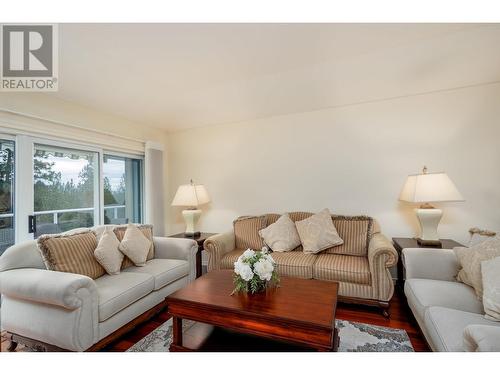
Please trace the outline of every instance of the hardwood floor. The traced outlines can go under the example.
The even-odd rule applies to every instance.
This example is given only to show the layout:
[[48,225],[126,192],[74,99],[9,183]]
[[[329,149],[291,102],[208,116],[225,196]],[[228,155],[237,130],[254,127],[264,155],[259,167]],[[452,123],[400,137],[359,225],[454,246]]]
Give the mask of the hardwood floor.
[[[385,319],[377,308],[354,305],[339,304],[337,311],[337,319],[340,319],[389,327],[403,329],[407,332],[414,348],[418,352],[430,350],[412,314],[407,305],[404,295],[400,292],[396,292],[391,303],[390,311],[391,315],[390,319]],[[134,344],[172,317],[164,310],[147,322],[142,324],[132,331],[117,341],[106,347],[103,351],[114,352],[122,352],[127,350]],[[8,344],[2,338],[2,351],[6,351]],[[233,346],[244,348],[244,345],[233,342]]]
[[[430,350],[412,314],[407,305],[404,295],[400,292],[396,292],[391,303],[390,311],[391,315],[390,319],[384,318],[378,309],[373,307],[343,304],[339,304],[337,311],[337,319],[340,319],[395,328],[404,329],[408,334],[416,352],[426,351]],[[104,349],[104,351],[120,352],[125,351],[142,338],[143,338],[170,318],[168,312],[163,312],[158,315],[148,322],[138,327],[118,341]],[[238,347],[245,347],[235,342],[231,345]]]

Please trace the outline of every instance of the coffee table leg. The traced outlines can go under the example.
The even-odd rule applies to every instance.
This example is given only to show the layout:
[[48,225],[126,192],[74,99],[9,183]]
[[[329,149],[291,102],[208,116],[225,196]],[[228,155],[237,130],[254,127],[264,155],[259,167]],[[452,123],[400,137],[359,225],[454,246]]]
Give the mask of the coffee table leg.
[[340,339],[338,333],[338,329],[336,328],[334,329],[333,346],[332,351],[336,352],[338,351],[339,343]]
[[174,316],[173,319],[173,344],[178,347],[180,347],[183,345],[182,328],[182,319]]

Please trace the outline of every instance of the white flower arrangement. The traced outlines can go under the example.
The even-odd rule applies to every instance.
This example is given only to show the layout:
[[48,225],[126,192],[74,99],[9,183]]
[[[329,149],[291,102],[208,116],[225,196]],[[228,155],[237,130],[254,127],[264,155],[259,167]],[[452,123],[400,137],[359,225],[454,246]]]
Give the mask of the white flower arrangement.
[[238,259],[234,264],[234,281],[235,287],[232,293],[245,292],[249,292],[253,294],[264,290],[270,286],[277,286],[279,283],[279,277],[276,268],[276,264],[267,247],[263,247],[261,251],[255,251],[251,249],[247,249]]

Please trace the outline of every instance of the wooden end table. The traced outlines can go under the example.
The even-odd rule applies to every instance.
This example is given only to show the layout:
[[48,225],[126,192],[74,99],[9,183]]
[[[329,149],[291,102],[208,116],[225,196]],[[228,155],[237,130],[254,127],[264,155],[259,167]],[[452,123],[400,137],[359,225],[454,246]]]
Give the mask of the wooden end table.
[[[419,245],[415,238],[392,238],[393,243],[395,248],[398,253],[397,276],[397,286],[402,289],[404,286],[405,273],[404,266],[402,259],[402,252],[404,248],[432,248],[434,247],[423,246]],[[451,239],[441,239],[442,249],[451,249],[455,247],[462,247],[465,246]]]
[[200,234],[194,237],[187,236],[183,233],[181,233],[169,236],[167,237],[176,238],[180,238],[191,239],[196,241],[198,245],[198,250],[196,254],[196,276],[197,278],[201,276],[202,274],[202,253],[205,240],[210,237],[218,233],[213,233],[201,232]]
[[270,289],[254,295],[240,294],[231,295],[233,287],[233,270],[219,270],[209,272],[180,290],[167,297],[168,311],[173,317],[173,340],[169,351],[189,351],[200,350],[202,343],[195,347],[190,346],[188,340],[183,340],[182,320],[186,319],[267,339],[285,341],[320,351],[336,351],[339,343],[338,332],[334,325],[339,284],[335,282],[282,277],[280,287]]

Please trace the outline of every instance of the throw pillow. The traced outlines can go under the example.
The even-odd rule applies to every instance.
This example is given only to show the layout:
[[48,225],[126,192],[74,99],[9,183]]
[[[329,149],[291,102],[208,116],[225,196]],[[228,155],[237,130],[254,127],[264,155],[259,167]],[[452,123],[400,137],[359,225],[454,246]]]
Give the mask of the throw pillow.
[[97,247],[94,252],[94,255],[97,260],[106,271],[108,274],[113,275],[119,274],[124,256],[124,255],[119,249],[120,242],[112,230],[109,228],[104,231],[104,232],[100,238]]
[[265,228],[267,224],[266,216],[244,216],[246,217],[241,217],[235,220],[233,223],[235,238],[235,245],[237,249],[249,249],[259,250],[265,245],[262,239],[259,235],[259,231]]
[[457,257],[461,267],[457,276],[457,280],[462,282],[474,288],[479,299],[482,299],[483,291],[481,269],[481,262],[483,261],[492,259],[500,256],[500,236],[495,236],[469,248],[458,247],[453,249]]
[[500,321],[500,256],[493,259],[481,262],[481,266],[483,289],[483,304],[486,318],[496,321]]
[[303,248],[304,253],[318,253],[331,247],[343,244],[343,240],[340,237],[333,223],[329,209],[324,209],[318,213],[304,220],[295,223]]
[[87,229],[85,232],[59,234],[57,235],[43,235],[39,237],[37,241],[39,250],[45,265],[48,270],[80,274],[96,279],[105,274],[104,268],[100,265],[94,257],[94,251],[97,246],[96,233]]
[[295,224],[290,218],[286,212],[274,223],[258,232],[264,241],[265,245],[271,248],[275,252],[283,252],[290,251],[298,247],[301,243]]
[[119,246],[119,250],[125,255],[137,266],[144,266],[146,263],[147,257],[151,246],[151,242],[142,232],[139,228],[132,224],[128,224],[123,238]]
[[[154,251],[153,230],[153,226],[146,224],[136,224],[136,226],[151,242],[151,246],[148,253],[147,260],[150,260],[154,258]],[[123,225],[119,226],[114,226],[113,228],[114,233],[120,242],[123,238],[127,229],[127,225]],[[134,264],[129,258],[125,256],[123,260],[121,268],[122,270],[134,265]]]

